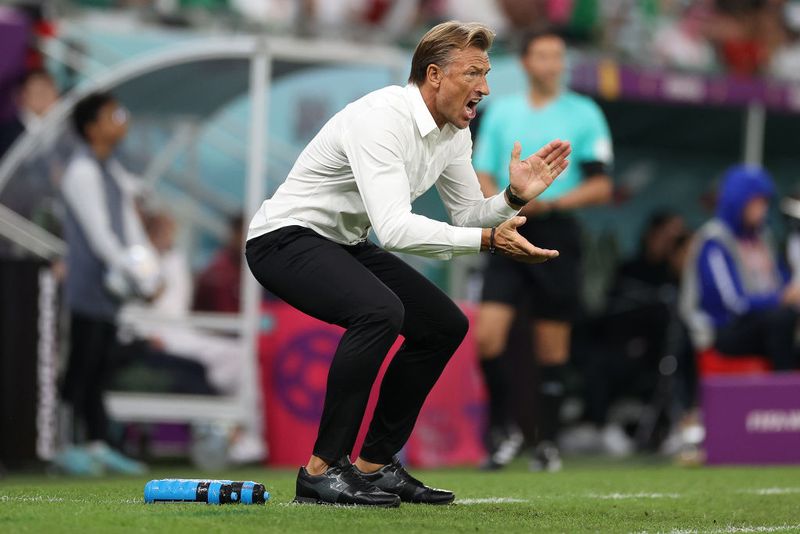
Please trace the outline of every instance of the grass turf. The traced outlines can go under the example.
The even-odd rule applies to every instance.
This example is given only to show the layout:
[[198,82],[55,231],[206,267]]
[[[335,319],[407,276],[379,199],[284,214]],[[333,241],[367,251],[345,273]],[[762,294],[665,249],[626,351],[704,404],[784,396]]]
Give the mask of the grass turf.
[[458,504],[440,507],[403,505],[397,510],[289,505],[293,496],[295,471],[251,469],[218,473],[207,478],[251,479],[264,483],[273,496],[266,506],[183,504],[143,504],[143,484],[150,478],[200,478],[204,475],[188,468],[154,471],[146,479],[112,478],[93,480],[24,476],[15,476],[0,481],[0,532],[188,532],[199,534],[214,532],[405,532],[800,532],[800,467],[745,468],[685,468],[644,463],[568,462],[564,471],[557,474],[528,473],[521,462],[500,473],[482,473],[472,469],[463,469],[414,472],[427,483],[456,491]]

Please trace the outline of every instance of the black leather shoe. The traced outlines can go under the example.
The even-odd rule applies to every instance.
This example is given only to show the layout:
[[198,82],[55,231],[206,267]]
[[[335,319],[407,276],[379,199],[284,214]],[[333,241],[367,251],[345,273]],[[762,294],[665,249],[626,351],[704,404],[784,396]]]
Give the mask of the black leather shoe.
[[296,484],[296,496],[293,502],[300,503],[374,506],[383,507],[399,507],[401,500],[397,495],[382,491],[372,484],[366,481],[350,462],[348,457],[344,457],[335,464],[331,465],[323,475],[310,475],[304,467],[300,467]]
[[448,504],[454,501],[455,495],[450,491],[428,487],[410,475],[395,456],[392,462],[372,473],[360,473],[362,477],[383,491],[398,495],[403,502],[429,504]]

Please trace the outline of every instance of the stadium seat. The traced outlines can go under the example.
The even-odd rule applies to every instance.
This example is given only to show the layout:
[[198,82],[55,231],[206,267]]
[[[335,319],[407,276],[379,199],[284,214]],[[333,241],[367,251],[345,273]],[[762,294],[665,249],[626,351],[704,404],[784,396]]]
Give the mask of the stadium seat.
[[706,377],[715,375],[758,374],[769,372],[772,366],[766,357],[758,355],[746,355],[728,356],[721,353],[712,347],[698,352],[697,357],[697,366],[698,372],[701,377]]

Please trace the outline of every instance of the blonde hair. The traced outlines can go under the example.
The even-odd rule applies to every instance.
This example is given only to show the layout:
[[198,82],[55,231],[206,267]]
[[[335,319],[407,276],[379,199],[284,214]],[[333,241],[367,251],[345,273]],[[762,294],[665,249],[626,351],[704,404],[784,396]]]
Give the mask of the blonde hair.
[[455,50],[461,50],[471,47],[476,47],[483,51],[488,51],[492,44],[495,33],[485,25],[478,23],[463,23],[459,21],[449,21],[437,25],[427,32],[421,39],[416,48],[412,59],[410,75],[408,81],[418,86],[422,84],[426,78],[428,65],[434,64],[444,69],[451,61],[451,53]]

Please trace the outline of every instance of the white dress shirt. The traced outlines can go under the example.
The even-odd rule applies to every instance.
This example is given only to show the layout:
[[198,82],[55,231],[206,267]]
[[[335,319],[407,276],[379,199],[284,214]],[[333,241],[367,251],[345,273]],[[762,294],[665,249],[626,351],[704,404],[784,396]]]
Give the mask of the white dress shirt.
[[[385,249],[443,259],[453,256],[479,252],[481,243],[481,228],[494,226],[516,215],[517,211],[507,204],[502,193],[488,199],[483,197],[471,160],[472,146],[469,129],[460,130],[449,124],[439,130],[416,85],[392,86],[375,91],[350,104],[330,119],[300,155],[285,181],[270,199],[266,200],[250,222],[248,240],[292,224],[306,227],[337,243],[354,244],[366,240],[370,227],[374,228],[378,240]],[[453,225],[412,213],[410,204],[435,184]]]

